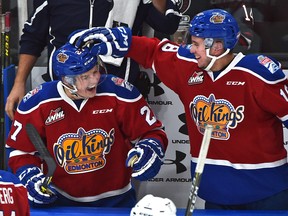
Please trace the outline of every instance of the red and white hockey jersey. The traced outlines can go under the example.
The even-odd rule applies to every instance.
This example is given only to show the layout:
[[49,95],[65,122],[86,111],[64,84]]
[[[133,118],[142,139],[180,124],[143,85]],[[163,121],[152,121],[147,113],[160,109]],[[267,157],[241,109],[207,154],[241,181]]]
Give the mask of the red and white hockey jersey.
[[288,81],[278,62],[264,55],[244,55],[240,52],[229,65],[215,79],[212,72],[208,72],[199,68],[196,60],[186,47],[173,44],[167,40],[159,41],[158,39],[142,38],[133,36],[132,43],[128,55],[146,68],[152,68],[162,82],[178,95],[184,106],[191,147],[192,163],[192,172],[193,174],[197,161],[205,125],[212,124],[214,128],[199,192],[199,196],[208,201],[223,204],[240,204],[259,200],[277,193],[288,188],[288,176],[287,153],[283,144],[283,124],[288,128]]
[[57,163],[57,167],[52,180],[58,192],[72,200],[83,202],[91,202],[125,193],[131,189],[131,169],[124,166],[128,151],[131,149],[131,143],[136,143],[139,139],[152,138],[159,140],[166,149],[167,143],[167,138],[161,122],[157,119],[145,100],[136,88],[122,79],[108,75],[101,78],[104,80],[98,85],[96,97],[82,101],[79,107],[65,94],[61,82],[57,81],[44,83],[33,90],[27,93],[18,107],[7,142],[8,147],[12,149],[9,160],[9,165],[15,173],[20,167],[31,164],[40,167],[41,161],[39,157],[34,154],[36,150],[26,134],[25,125],[29,122],[35,126],[51,154]]
[[29,216],[30,214],[30,209],[28,201],[27,191],[23,184],[20,181],[15,175],[10,172],[4,170],[0,170],[0,215],[7,216]]

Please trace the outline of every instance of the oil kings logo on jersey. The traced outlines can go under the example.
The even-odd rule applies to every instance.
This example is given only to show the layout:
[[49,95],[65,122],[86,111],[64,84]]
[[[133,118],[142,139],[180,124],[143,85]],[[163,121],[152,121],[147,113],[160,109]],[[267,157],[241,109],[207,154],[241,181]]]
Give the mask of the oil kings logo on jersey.
[[229,139],[230,135],[229,130],[231,128],[236,128],[238,123],[240,123],[244,118],[244,106],[239,106],[236,108],[228,101],[224,99],[216,99],[214,94],[210,94],[208,98],[202,95],[197,95],[194,99],[190,104],[190,111],[191,115],[197,126],[199,131],[203,134],[206,124],[210,124],[213,125],[213,130],[212,137],[215,139],[225,140]]
[[110,151],[115,139],[114,135],[116,130],[113,128],[108,132],[101,129],[94,129],[86,132],[83,128],[79,128],[77,133],[71,133],[63,134],[53,146],[53,151],[57,162],[60,166],[64,168],[67,173],[72,174],[77,174],[90,172],[101,169],[105,166],[106,162],[105,155],[109,154]]
[[64,119],[65,115],[64,112],[61,107],[58,108],[54,110],[51,110],[48,117],[47,118],[45,122],[45,125],[50,125],[63,119]]

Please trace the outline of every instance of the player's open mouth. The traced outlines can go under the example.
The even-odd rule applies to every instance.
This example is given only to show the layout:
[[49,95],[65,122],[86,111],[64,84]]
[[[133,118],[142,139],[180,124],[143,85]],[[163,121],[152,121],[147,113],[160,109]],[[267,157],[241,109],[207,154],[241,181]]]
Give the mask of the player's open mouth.
[[87,91],[94,91],[96,87],[95,84],[94,86],[88,87],[87,86]]

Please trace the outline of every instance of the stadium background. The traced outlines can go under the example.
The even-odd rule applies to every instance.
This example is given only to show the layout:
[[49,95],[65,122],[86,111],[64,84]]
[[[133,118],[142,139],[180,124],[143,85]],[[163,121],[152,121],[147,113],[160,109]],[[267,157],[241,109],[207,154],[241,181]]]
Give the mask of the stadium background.
[[[189,190],[191,186],[189,146],[189,141],[185,121],[183,107],[177,95],[165,86],[155,75],[152,70],[143,70],[149,74],[150,82],[150,91],[148,97],[148,102],[158,117],[162,120],[165,125],[169,140],[169,145],[163,166],[160,172],[156,177],[149,181],[139,183],[135,180],[135,184],[138,189],[138,196],[140,200],[144,195],[150,193],[156,196],[171,198],[178,208],[184,208],[186,207]],[[258,52],[265,53],[276,58],[282,63],[284,71],[288,76],[288,17],[283,16],[285,12],[280,11],[288,7],[288,0],[282,0],[270,1],[266,0],[256,1],[248,0],[244,1],[234,0],[213,0],[209,1],[197,0],[181,0],[181,11],[184,15],[179,27],[180,36],[183,29],[185,30],[192,17],[198,12],[208,8],[213,8],[218,7],[229,10],[240,21],[241,31],[247,40],[242,43],[242,46],[237,47],[237,51],[241,51],[245,53]],[[27,16],[31,10],[32,0],[12,0],[3,2],[3,5],[6,11],[11,11],[11,63],[17,67],[17,55],[19,35],[21,34],[21,29]],[[45,50],[34,68],[27,84],[27,90],[28,90],[43,82],[41,74],[45,73],[46,57]],[[284,141],[283,145],[288,149],[288,129],[284,128]],[[203,208],[203,201],[197,198],[196,208]],[[149,36],[163,37],[164,36],[150,30]],[[252,41],[248,50],[249,40]],[[176,38],[171,36],[170,39]]]

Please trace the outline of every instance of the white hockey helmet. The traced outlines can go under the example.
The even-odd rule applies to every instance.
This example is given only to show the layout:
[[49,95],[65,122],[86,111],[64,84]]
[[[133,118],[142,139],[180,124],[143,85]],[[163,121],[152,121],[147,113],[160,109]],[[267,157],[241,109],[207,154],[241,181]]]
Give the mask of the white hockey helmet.
[[145,196],[131,209],[130,216],[176,216],[176,212],[177,210],[175,205],[170,199],[166,198],[156,197],[150,194],[149,194]]

